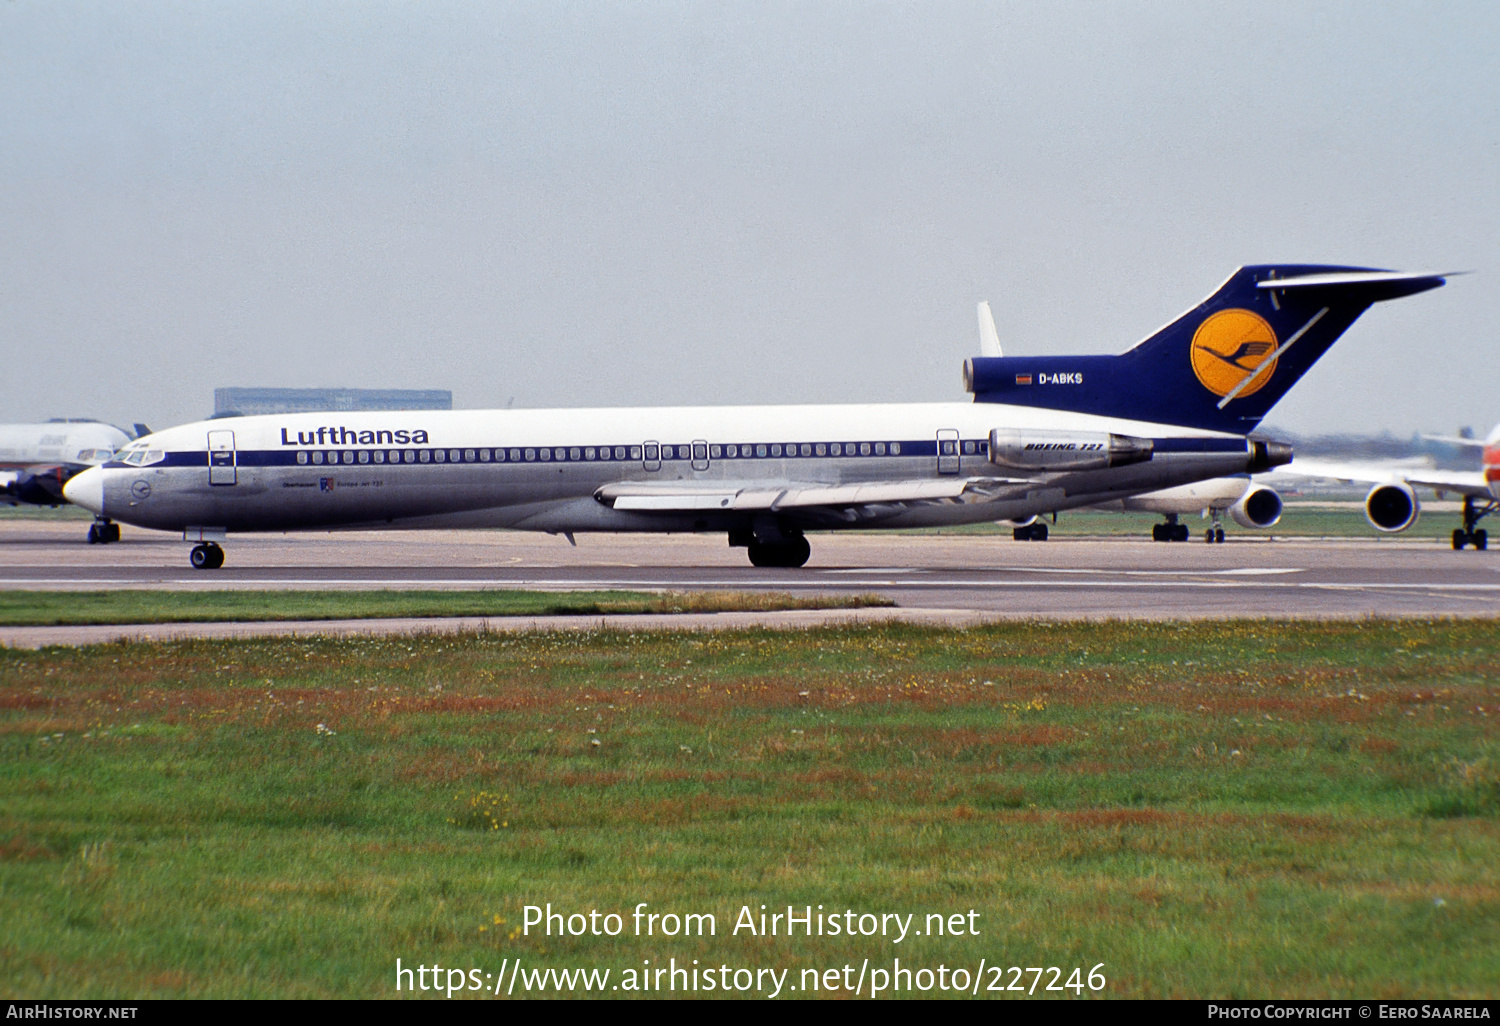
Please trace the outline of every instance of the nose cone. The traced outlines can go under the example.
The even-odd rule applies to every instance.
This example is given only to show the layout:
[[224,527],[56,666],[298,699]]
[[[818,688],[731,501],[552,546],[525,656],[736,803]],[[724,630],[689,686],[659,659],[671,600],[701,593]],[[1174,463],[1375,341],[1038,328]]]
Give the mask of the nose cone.
[[105,471],[99,467],[92,467],[70,477],[63,487],[64,497],[70,502],[98,515],[104,515],[104,487]]

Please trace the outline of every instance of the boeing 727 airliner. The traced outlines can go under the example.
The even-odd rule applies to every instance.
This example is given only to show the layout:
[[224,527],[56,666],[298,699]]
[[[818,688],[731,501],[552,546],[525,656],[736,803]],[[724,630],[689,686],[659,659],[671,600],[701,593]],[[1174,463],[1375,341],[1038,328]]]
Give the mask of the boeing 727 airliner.
[[126,446],[111,462],[72,477],[65,490],[71,502],[133,525],[184,532],[195,568],[218,568],[228,533],[338,528],[497,527],[553,532],[722,532],[758,566],[801,567],[810,556],[807,529],[920,527],[1028,517],[1226,475],[1262,471],[1291,461],[1290,447],[1248,436],[1267,410],[1370,304],[1441,286],[1443,276],[1308,265],[1242,267],[1205,301],[1121,356],[1034,359],[979,357],[964,366],[972,403],[880,405],[528,410],[274,415],[202,422],[160,432]]

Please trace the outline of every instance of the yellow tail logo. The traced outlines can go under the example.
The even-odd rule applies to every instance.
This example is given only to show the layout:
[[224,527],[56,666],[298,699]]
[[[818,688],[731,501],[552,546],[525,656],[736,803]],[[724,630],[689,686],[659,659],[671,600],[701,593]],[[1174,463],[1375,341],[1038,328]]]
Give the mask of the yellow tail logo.
[[1277,359],[1261,365],[1276,349],[1277,339],[1273,329],[1263,318],[1248,310],[1236,308],[1220,311],[1205,319],[1194,334],[1190,349],[1191,367],[1201,384],[1216,395],[1223,397],[1253,373],[1255,378],[1238,391],[1237,398],[1249,396],[1265,385],[1275,373]]

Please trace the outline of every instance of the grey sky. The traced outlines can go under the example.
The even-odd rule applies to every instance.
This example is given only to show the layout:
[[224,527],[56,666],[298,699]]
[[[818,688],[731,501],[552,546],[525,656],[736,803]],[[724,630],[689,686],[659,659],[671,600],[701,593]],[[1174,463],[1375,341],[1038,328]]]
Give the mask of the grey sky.
[[1433,293],[1372,309],[1272,413],[1269,422],[1302,431],[1486,428],[1499,419],[1500,340],[1493,325],[1500,285],[1500,12],[1493,3],[1405,4],[846,4],[70,3],[4,0],[0,15],[0,353],[7,385],[0,421],[78,414],[162,426],[206,416],[217,384],[452,388],[458,407],[580,405],[961,399],[960,360],[977,350],[974,303],[991,300],[1008,353],[1119,352],[1204,296],[1240,263],[1287,260],[1478,272]]

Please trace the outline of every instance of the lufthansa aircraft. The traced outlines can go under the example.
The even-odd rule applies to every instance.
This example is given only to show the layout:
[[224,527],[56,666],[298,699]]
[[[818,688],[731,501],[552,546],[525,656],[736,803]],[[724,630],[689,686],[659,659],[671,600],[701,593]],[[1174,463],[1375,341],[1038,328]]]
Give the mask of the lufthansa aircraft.
[[879,405],[527,410],[271,415],[198,423],[158,432],[67,482],[67,498],[104,516],[139,526],[184,532],[195,568],[219,567],[227,533],[335,528],[498,527],[552,532],[722,532],[758,566],[801,567],[809,557],[808,529],[921,527],[1029,517],[1221,476],[1262,471],[1291,461],[1290,447],[1248,436],[1267,410],[1371,304],[1441,286],[1443,276],[1310,265],[1265,265],[1240,268],[1204,302],[1120,356],[1063,358],[976,357],[964,365],[972,403]]

